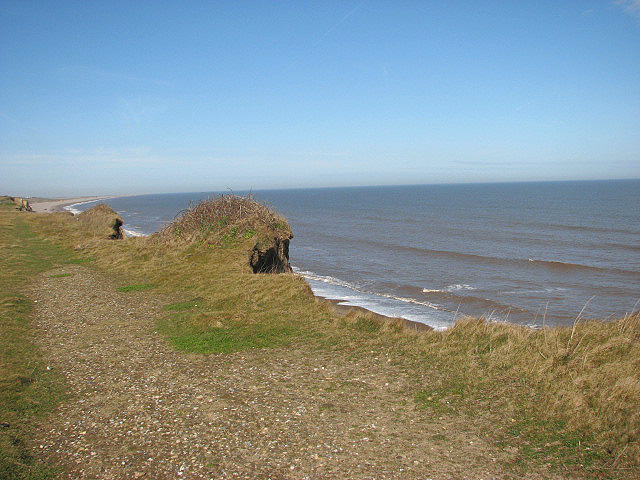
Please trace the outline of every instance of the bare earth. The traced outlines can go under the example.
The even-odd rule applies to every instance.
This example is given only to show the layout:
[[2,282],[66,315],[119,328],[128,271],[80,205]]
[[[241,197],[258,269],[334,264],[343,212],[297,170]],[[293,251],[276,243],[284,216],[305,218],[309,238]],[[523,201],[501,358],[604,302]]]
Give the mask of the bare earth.
[[[31,297],[36,301],[35,323],[41,331],[41,345],[51,368],[63,372],[71,395],[44,425],[37,446],[43,458],[61,467],[67,479],[127,479],[131,478],[182,479],[453,479],[556,478],[542,471],[520,477],[504,473],[499,463],[518,452],[496,451],[483,433],[493,426],[462,416],[437,417],[432,411],[416,409],[412,398],[420,387],[402,360],[385,355],[366,355],[294,348],[273,350],[265,349],[225,355],[199,355],[176,352],[155,329],[156,320],[167,313],[161,307],[171,301],[152,292],[118,292],[111,278],[83,266],[67,266],[43,274],[33,286]],[[60,273],[72,273],[67,278],[51,278]]]

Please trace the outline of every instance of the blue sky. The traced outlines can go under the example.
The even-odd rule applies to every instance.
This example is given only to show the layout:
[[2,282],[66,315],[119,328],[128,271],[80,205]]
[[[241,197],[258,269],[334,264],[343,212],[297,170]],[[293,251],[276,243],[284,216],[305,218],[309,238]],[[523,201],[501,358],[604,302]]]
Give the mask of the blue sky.
[[399,1],[172,1],[0,1],[0,193],[53,196],[329,186],[619,178],[640,178],[640,0],[601,1]]

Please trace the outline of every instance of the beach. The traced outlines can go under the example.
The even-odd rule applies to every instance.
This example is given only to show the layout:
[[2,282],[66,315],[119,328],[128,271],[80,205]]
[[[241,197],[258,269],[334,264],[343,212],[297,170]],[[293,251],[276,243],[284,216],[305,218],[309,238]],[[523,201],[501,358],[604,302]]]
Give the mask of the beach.
[[61,212],[65,211],[64,207],[74,204],[114,198],[116,196],[88,196],[84,197],[64,198],[54,199],[38,198],[32,199],[29,203],[34,212],[41,213]]

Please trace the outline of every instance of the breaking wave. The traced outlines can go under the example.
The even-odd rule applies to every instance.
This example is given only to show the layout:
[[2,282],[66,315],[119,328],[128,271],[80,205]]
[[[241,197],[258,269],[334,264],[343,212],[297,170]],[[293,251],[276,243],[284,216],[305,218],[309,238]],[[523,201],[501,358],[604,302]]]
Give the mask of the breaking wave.
[[296,273],[304,278],[346,288],[362,294],[371,295],[395,300],[416,305],[420,305],[437,310],[442,310],[442,307],[431,302],[418,300],[410,297],[405,297],[382,292],[373,291],[361,288],[360,288],[354,284],[341,280],[331,276],[326,276],[315,274],[314,272],[302,271],[294,267],[294,272]]

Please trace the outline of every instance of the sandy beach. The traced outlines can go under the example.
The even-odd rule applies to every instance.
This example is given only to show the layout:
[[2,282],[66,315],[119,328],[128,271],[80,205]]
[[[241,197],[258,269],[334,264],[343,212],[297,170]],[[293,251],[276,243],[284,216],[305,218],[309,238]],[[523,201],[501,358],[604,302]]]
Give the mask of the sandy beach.
[[113,198],[114,196],[89,196],[85,197],[68,198],[56,199],[34,199],[29,202],[34,212],[42,213],[59,212],[64,211],[64,207],[70,205],[78,203]]

